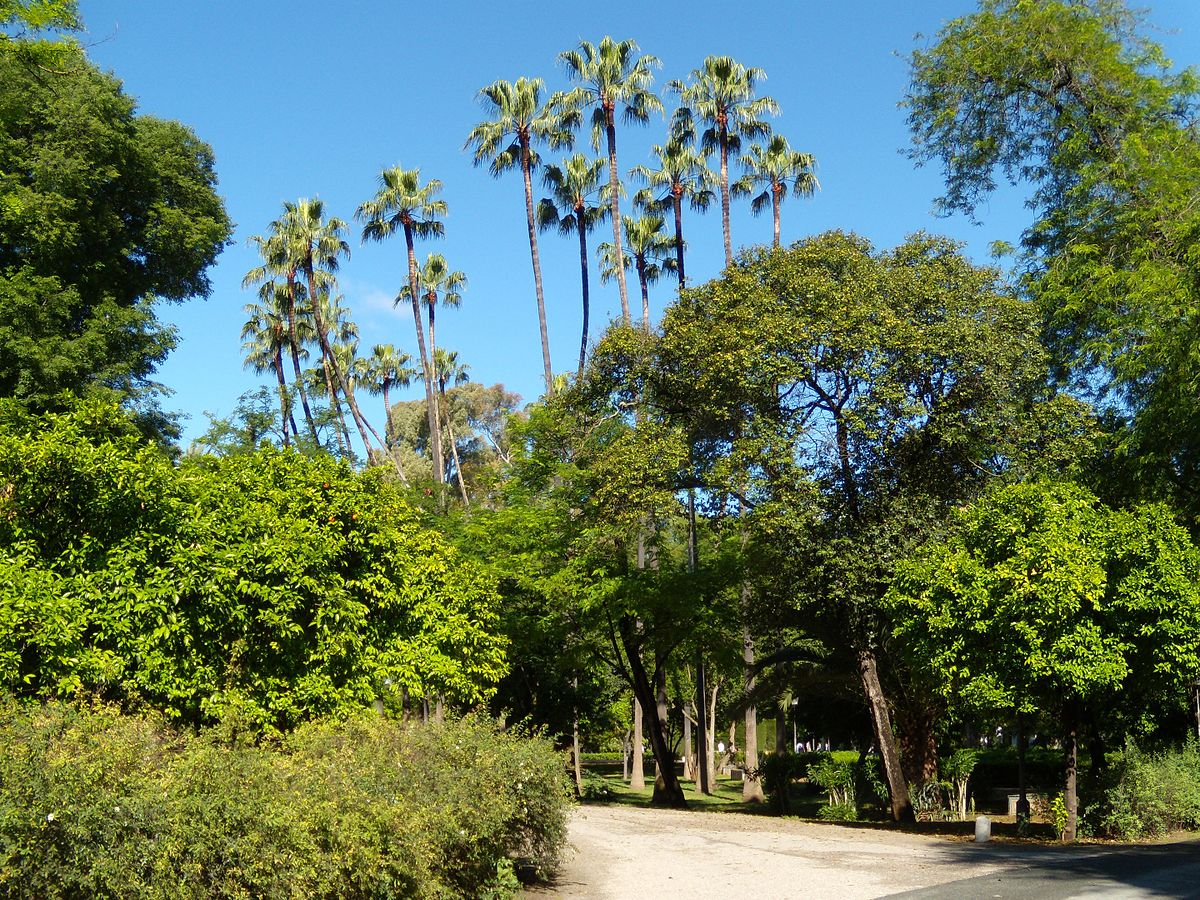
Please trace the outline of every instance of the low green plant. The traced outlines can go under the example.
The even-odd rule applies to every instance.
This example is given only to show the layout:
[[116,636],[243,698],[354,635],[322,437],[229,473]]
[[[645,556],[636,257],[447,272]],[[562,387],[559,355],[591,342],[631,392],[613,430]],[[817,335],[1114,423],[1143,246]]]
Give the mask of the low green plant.
[[1200,745],[1193,739],[1180,750],[1147,755],[1131,742],[1121,753],[1110,756],[1108,772],[1099,797],[1084,810],[1085,827],[1093,833],[1103,836],[1129,840],[1165,834],[1175,830],[1200,828]]
[[837,804],[823,804],[818,811],[818,818],[827,821],[857,821],[859,817],[857,807],[852,803],[839,803]]

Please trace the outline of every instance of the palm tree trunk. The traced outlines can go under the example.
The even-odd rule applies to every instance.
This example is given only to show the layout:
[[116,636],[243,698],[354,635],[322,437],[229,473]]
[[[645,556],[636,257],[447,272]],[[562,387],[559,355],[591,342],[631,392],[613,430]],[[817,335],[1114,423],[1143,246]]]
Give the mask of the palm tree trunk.
[[637,259],[637,268],[641,292],[642,308],[642,322],[644,330],[649,331],[650,327],[650,314],[648,294],[648,284],[645,271],[645,259]]
[[350,439],[344,415],[332,375],[328,357],[322,354],[322,367],[324,379],[331,406],[334,412],[337,425],[335,429],[340,450],[345,458],[350,459]]
[[[448,405],[445,417],[447,434],[449,440],[458,485],[465,506],[469,508],[470,503],[464,480],[448,411]],[[441,403],[446,404],[444,380],[439,379],[439,391]]]
[[582,334],[578,368],[579,376],[582,377],[585,365],[588,340],[590,307],[588,264],[588,258],[586,242],[586,227],[582,210],[577,209],[575,218],[579,237],[582,287],[582,299],[583,317]]
[[279,390],[283,444],[285,448],[290,447],[290,442],[288,428],[290,418],[293,431],[295,427],[294,417],[291,416],[290,405],[286,381],[283,371],[282,346],[276,346],[275,351],[273,368],[277,376]]
[[384,443],[384,449],[390,449],[393,441],[393,428],[390,413],[391,408],[390,399],[390,379],[384,378],[382,384],[382,393],[385,406],[385,420]]
[[530,152],[527,138],[521,137],[521,157],[526,206],[528,232],[534,277],[537,306],[547,397],[553,393],[553,375],[551,363],[542,278],[536,232],[531,173]]
[[732,265],[733,259],[730,224],[730,192],[728,174],[728,136],[723,126],[720,135],[720,183],[725,261],[727,267]]
[[780,191],[781,185],[776,184],[772,184],[771,188],[773,219],[773,229],[774,247],[778,248],[780,245],[780,220],[781,214]]
[[299,358],[299,352],[300,344],[296,324],[296,312],[295,308],[296,288],[295,275],[289,271],[288,278],[288,298],[287,313],[291,355],[294,369],[294,380],[300,394],[302,407],[307,427],[314,444],[318,444],[318,439],[314,421],[303,381],[303,376]]
[[616,251],[616,271],[624,324],[628,325],[631,320],[624,266],[624,259],[622,246],[621,223],[619,209],[619,198],[620,182],[617,164],[616,135],[612,109],[606,109],[606,130],[610,177],[610,205],[614,237],[613,245]]
[[[436,426],[438,430],[436,440],[431,437],[433,451],[435,458],[435,464],[439,472],[443,473],[440,480],[444,481],[445,462],[441,431],[442,413],[440,401],[435,404],[434,415],[431,425]],[[437,363],[435,333],[435,319],[436,297],[427,297],[429,340],[428,350],[431,365],[434,369],[435,384],[441,385],[441,380],[436,368]]]
[[684,251],[682,224],[682,204],[681,197],[673,192],[672,200],[674,216],[677,271],[679,288],[682,290],[685,286]]
[[[410,294],[412,305],[427,402],[427,420],[429,425],[432,455],[434,460],[441,460],[440,433],[437,426],[436,401],[433,384],[433,375],[430,356],[426,346],[419,301],[417,268],[411,227],[405,224],[404,231],[406,242],[408,261]],[[432,467],[436,483],[440,484],[444,483],[444,472],[436,464]]]

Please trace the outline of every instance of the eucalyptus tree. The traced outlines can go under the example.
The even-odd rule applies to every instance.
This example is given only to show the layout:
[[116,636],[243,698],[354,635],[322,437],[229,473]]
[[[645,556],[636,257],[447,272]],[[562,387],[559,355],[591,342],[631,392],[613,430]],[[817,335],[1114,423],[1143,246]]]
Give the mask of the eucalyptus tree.
[[[445,200],[438,197],[442,189],[442,182],[434,178],[422,185],[419,169],[406,169],[397,166],[384,169],[379,176],[379,189],[374,197],[360,205],[356,212],[356,218],[363,222],[362,240],[382,240],[400,231],[404,236],[407,251],[408,273],[408,296],[411,302],[426,396],[432,454],[435,461],[442,459],[441,439],[437,419],[432,357],[426,345],[419,304],[419,276],[414,247],[415,237],[435,238],[444,236],[444,225],[441,220],[447,214],[448,208]],[[444,473],[436,463],[433,468],[436,483],[444,483]]]
[[[323,296],[331,290],[340,257],[349,255],[349,246],[343,237],[347,224],[338,217],[326,218],[323,201],[305,198],[293,203],[286,203],[281,234],[286,254],[296,270],[305,276],[310,307],[324,364],[331,369],[333,386],[341,390],[350,409],[365,450],[370,458],[373,447],[371,435],[382,445],[382,441],[361,413],[349,384],[348,377],[334,353]],[[337,399],[335,394],[330,400],[337,412]]]
[[773,246],[780,247],[780,207],[790,191],[794,197],[809,197],[820,187],[814,171],[815,160],[812,154],[793,150],[784,136],[776,134],[771,136],[766,145],[753,144],[741,159],[746,174],[732,186],[732,193],[741,196],[751,196],[751,208],[756,216],[769,207],[773,217]]
[[245,304],[244,310],[248,317],[241,330],[242,347],[245,354],[245,366],[253,369],[256,374],[273,373],[277,379],[284,447],[290,446],[291,436],[299,437],[292,406],[291,391],[288,386],[284,372],[283,350],[289,343],[286,312],[287,300],[286,287],[271,279],[260,286],[259,297],[265,302]]
[[597,46],[584,40],[576,49],[563,52],[559,57],[571,79],[580,83],[573,90],[556,94],[550,104],[570,122],[578,121],[583,110],[591,108],[591,137],[594,150],[599,152],[603,136],[609,161],[609,199],[613,230],[613,239],[618,261],[617,278],[624,322],[631,322],[621,245],[619,197],[621,190],[617,159],[616,110],[621,106],[624,122],[647,123],[651,112],[663,112],[663,102],[650,90],[653,80],[652,70],[661,65],[657,58],[648,54],[639,56],[639,47],[633,40],[615,41],[606,35]]
[[767,77],[761,68],[747,67],[728,56],[706,56],[701,69],[692,70],[688,83],[677,80],[668,83],[668,90],[679,94],[681,105],[673,116],[672,129],[676,139],[695,140],[698,124],[706,126],[699,136],[701,150],[705,155],[718,154],[724,247],[727,267],[733,263],[733,255],[730,225],[730,202],[729,157],[740,152],[742,139],[764,138],[770,133],[770,126],[763,120],[766,115],[779,115],[779,106],[770,96],[757,96],[757,83]]
[[541,163],[534,144],[541,143],[554,149],[571,146],[573,140],[572,115],[558,115],[540,100],[545,86],[541,78],[521,78],[513,82],[498,80],[480,90],[477,98],[492,118],[475,126],[466,140],[465,149],[474,148],[474,165],[486,164],[495,178],[518,167],[523,177],[528,234],[535,286],[546,390],[548,394],[554,388],[533,197],[532,171]]
[[[626,267],[632,262],[638,276],[642,302],[642,327],[648,331],[650,327],[649,285],[656,282],[662,274],[675,268],[678,263],[672,254],[676,247],[675,241],[664,232],[664,221],[661,215],[649,214],[638,217],[622,216],[625,242],[629,252],[624,258]],[[601,263],[602,282],[614,278],[618,258],[612,245],[606,242],[598,247]]]
[[307,354],[301,334],[301,319],[307,320],[301,295],[304,290],[297,281],[297,271],[284,250],[282,232],[282,222],[278,219],[271,222],[269,235],[257,235],[249,237],[249,244],[257,249],[263,261],[262,265],[252,268],[243,278],[242,287],[260,284],[259,297],[263,302],[273,300],[277,289],[282,289],[285,300],[285,312],[288,334],[288,345],[293,366],[294,382],[299,394],[308,432],[314,446],[319,443],[316,427],[303,378],[303,369],[300,363],[301,356]]
[[671,139],[664,145],[655,145],[651,150],[657,161],[656,169],[641,164],[630,171],[632,176],[645,182],[646,186],[635,194],[635,203],[650,211],[665,212],[669,207],[674,219],[676,263],[675,267],[680,289],[685,287],[684,248],[682,209],[685,198],[693,210],[702,211],[707,209],[714,197],[711,188],[717,181],[705,162],[705,156],[697,151],[688,141]]
[[579,242],[582,290],[582,333],[579,357],[579,372],[583,372],[588,344],[590,311],[587,239],[587,234],[608,212],[602,204],[604,160],[600,159],[591,160],[583,154],[575,154],[563,161],[563,166],[551,165],[546,167],[543,177],[544,184],[552,195],[541,200],[538,209],[538,223],[541,231],[556,226],[562,235],[576,234]]
[[446,389],[447,383],[457,386],[469,381],[469,366],[458,362],[458,352],[437,348],[434,353],[435,374],[437,382],[439,404],[444,407],[444,420],[455,469],[456,478],[464,504],[469,507],[470,503],[465,483],[447,401]]
[[391,422],[391,410],[390,391],[392,387],[409,387],[412,377],[418,373],[411,366],[411,358],[409,354],[399,351],[391,344],[375,344],[372,348],[370,356],[357,358],[356,363],[356,374],[360,383],[372,394],[382,395],[385,407],[385,440],[387,448],[391,447],[393,436],[393,430]]

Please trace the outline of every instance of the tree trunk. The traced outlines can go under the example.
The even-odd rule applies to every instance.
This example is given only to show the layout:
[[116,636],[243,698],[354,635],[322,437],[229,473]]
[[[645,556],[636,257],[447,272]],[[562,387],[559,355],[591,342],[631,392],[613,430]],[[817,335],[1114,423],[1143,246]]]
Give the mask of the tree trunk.
[[777,755],[784,753],[787,749],[791,749],[787,733],[787,720],[790,704],[788,696],[784,694],[778,701],[775,722],[775,751]]
[[773,246],[777,248],[780,246],[780,186],[772,183],[771,187],[773,220]]
[[521,161],[525,195],[528,233],[534,277],[536,298],[547,397],[553,393],[553,380],[541,270],[537,240],[531,176],[530,150],[527,136],[520,138],[521,148]]
[[382,385],[382,392],[385,405],[385,415],[384,450],[390,450],[393,442],[393,427],[390,412],[391,412],[390,395],[389,391],[390,385],[389,380],[385,378]]
[[879,679],[875,655],[872,650],[864,648],[858,651],[858,667],[864,693],[869,708],[877,746],[880,751],[890,796],[892,816],[895,821],[913,822],[915,818],[903,773],[901,769],[888,709]]
[[300,395],[302,408],[310,436],[315,446],[319,445],[315,424],[304,385],[299,356],[300,343],[296,323],[296,316],[295,301],[297,288],[294,273],[288,272],[288,301],[287,312],[290,348],[294,372],[294,381]]
[[[654,681],[656,696],[655,714],[660,727],[666,732],[668,725],[668,705],[665,662],[661,659],[656,662]],[[672,752],[670,760],[664,762],[656,757],[656,772],[655,795],[659,795],[665,788],[665,781],[663,771],[663,765],[670,765],[673,773],[674,769],[674,755]]]
[[430,430],[431,456],[434,462],[433,471],[436,483],[440,484],[444,483],[444,473],[435,462],[441,459],[440,432],[438,426],[431,359],[426,346],[418,289],[418,273],[411,227],[404,225],[408,259],[410,293],[427,403],[427,419]]
[[[759,803],[765,799],[760,778],[757,773],[758,766],[757,709],[755,703],[749,703],[746,708],[744,718],[745,741],[744,746],[745,770],[743,776],[743,802]],[[744,688],[748,697],[752,695],[756,685],[753,669],[755,658],[753,638],[747,625],[743,625]],[[750,589],[748,585],[742,585],[743,607],[748,602]]]
[[[687,808],[687,802],[674,771],[674,759],[666,740],[663,725],[656,714],[650,718],[650,739],[652,751],[660,769],[661,786],[657,780],[651,802],[654,805],[664,805],[676,808]],[[641,657],[637,639],[634,633],[634,620],[627,616],[622,618],[619,629],[633,684],[635,695],[645,708],[655,709],[656,704],[655,692],[647,676]]]
[[285,377],[283,372],[282,347],[278,345],[275,349],[273,368],[277,375],[280,402],[281,416],[282,442],[285,448],[290,446],[288,427],[290,418],[293,433],[295,429],[295,422],[291,412],[290,398]]
[[606,111],[606,131],[610,176],[610,207],[613,227],[614,241],[613,245],[616,252],[616,271],[624,325],[630,324],[631,319],[625,274],[619,205],[620,182],[617,161],[616,138],[613,111],[610,107]]
[[322,369],[327,391],[330,398],[330,404],[335,416],[336,425],[335,430],[340,448],[345,458],[349,460],[351,451],[351,443],[344,415],[334,382],[328,358],[322,354]]
[[730,193],[728,173],[728,136],[724,126],[722,126],[719,139],[720,143],[720,184],[725,262],[727,268],[733,264],[733,259],[730,224]]
[[1066,822],[1061,839],[1066,842],[1074,842],[1077,837],[1078,815],[1078,795],[1077,791],[1078,773],[1078,745],[1079,715],[1078,704],[1074,701],[1067,701],[1065,712],[1065,735],[1064,740],[1065,768],[1064,802],[1066,809]]
[[[573,704],[572,715],[572,749],[573,769],[576,797],[582,796],[583,790],[582,778],[581,747],[578,712],[577,706]],[[578,688],[578,677],[573,677],[572,682],[573,693],[577,696]]]
[[692,728],[692,719],[688,712],[686,704],[681,704],[683,740],[683,780],[695,780],[694,755]]
[[650,327],[650,314],[648,294],[648,284],[645,271],[645,259],[638,259],[637,262],[642,304],[642,320],[644,330],[649,331]]
[[[712,794],[710,732],[707,723],[707,692],[705,667],[702,652],[698,650],[696,656],[696,683],[695,706],[697,714],[697,759],[695,773],[697,791],[703,795]],[[694,577],[698,567],[698,546],[696,524],[695,487],[689,487],[687,509],[687,573]]]
[[919,785],[938,779],[938,763],[936,733],[936,711],[924,706],[910,703],[897,703],[895,713],[902,768],[907,783]]
[[1018,823],[1029,820],[1031,811],[1027,791],[1027,780],[1026,757],[1028,745],[1027,725],[1023,714],[1018,713],[1017,719],[1018,725],[1018,799],[1016,807],[1016,814]]
[[645,788],[643,750],[643,709],[635,691],[635,695],[633,699],[633,729],[630,776],[629,784],[632,790],[640,791]]
[[707,720],[707,755],[705,763],[708,773],[708,779],[710,790],[715,790],[716,784],[716,751],[715,744],[717,700],[721,682],[718,677],[711,686],[706,710]]
[[623,764],[622,781],[629,782],[631,778],[631,768],[630,759],[632,751],[632,729],[627,729],[623,735],[622,742],[622,760]]
[[[435,394],[435,404],[434,415],[431,421],[431,426],[435,425],[438,430],[436,440],[431,437],[431,445],[435,458],[435,465],[441,474],[439,481],[445,482],[445,460],[441,429],[442,415],[440,402]],[[441,379],[436,367],[437,363],[435,333],[435,319],[436,297],[427,297],[428,315],[428,350],[435,388],[440,384]]]
[[676,256],[678,283],[680,290],[685,289],[684,250],[682,223],[682,201],[680,195],[672,191],[672,202],[674,215]]
[[586,242],[586,225],[581,210],[576,210],[576,218],[580,249],[581,276],[582,282],[582,333],[579,357],[578,374],[582,377],[585,365],[589,331],[590,299],[589,289],[588,256]]
[[445,384],[444,379],[439,378],[438,386],[439,396],[439,404],[447,406],[445,416],[447,437],[449,441],[454,464],[457,483],[465,507],[470,508],[469,496],[467,492],[454,436],[451,424],[445,392]]

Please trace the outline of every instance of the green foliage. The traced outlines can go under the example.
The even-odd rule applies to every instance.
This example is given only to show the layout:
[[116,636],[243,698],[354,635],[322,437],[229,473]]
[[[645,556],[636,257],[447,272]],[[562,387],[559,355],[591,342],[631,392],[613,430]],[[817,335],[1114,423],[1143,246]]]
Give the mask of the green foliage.
[[[56,406],[59,392],[110,395],[153,411],[153,371],[175,344],[174,330],[155,318],[154,300],[179,301],[208,294],[207,272],[232,230],[216,189],[212,150],[181,124],[138,114],[115,77],[98,72],[74,47],[66,47],[52,75],[17,54],[0,53],[0,291],[0,396],[16,397],[37,410]],[[73,22],[73,4],[19,4],[16,15],[46,10],[45,24],[61,26]],[[6,20],[14,13],[10,2],[0,9]]]
[[422,526],[379,469],[355,474],[343,463],[268,449],[221,459],[201,458],[176,468],[160,451],[140,441],[115,406],[84,404],[70,413],[34,419],[9,410],[0,420],[0,567],[8,575],[0,589],[0,678],[9,689],[39,696],[63,696],[85,688],[117,696],[138,696],[175,715],[202,722],[235,708],[263,728],[286,728],[315,715],[349,712],[378,700],[399,707],[405,694],[473,705],[485,699],[505,670],[503,639],[496,636],[495,583]]
[[1093,832],[1101,836],[1132,840],[1161,835],[1181,829],[1200,828],[1200,747],[1193,738],[1183,749],[1155,754],[1145,754],[1130,742],[1121,753],[1110,756],[1106,783],[1098,800],[1085,811],[1085,825]]
[[857,821],[859,817],[857,806],[853,803],[840,803],[836,804],[830,803],[821,806],[818,811],[818,817],[824,821],[847,822]]
[[374,716],[305,725],[280,745],[228,744],[223,728],[197,736],[172,732],[152,717],[122,716],[109,706],[20,706],[8,701],[0,723],[0,892],[9,897],[215,898],[228,897],[505,897],[515,895],[514,859],[544,875],[552,870],[564,841],[568,794],[561,761],[544,739],[501,731],[491,722],[475,719],[425,726],[393,722]]

